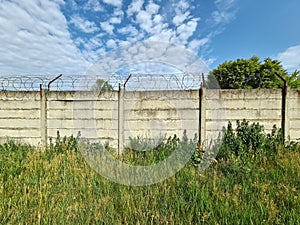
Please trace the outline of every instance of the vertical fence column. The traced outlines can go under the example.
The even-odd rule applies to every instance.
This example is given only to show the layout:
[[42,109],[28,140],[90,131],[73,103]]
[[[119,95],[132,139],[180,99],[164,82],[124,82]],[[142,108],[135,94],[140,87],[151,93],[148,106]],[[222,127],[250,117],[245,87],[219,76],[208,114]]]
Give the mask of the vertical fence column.
[[205,91],[205,87],[203,86],[202,85],[199,91],[199,144],[202,145],[206,140],[206,104]]
[[122,152],[124,148],[124,112],[124,95],[125,89],[122,89],[120,84],[119,83],[118,100],[118,154]]
[[283,137],[286,138],[289,136],[289,126],[288,109],[287,99],[288,95],[288,88],[286,79],[285,79],[279,74],[275,72],[275,75],[283,81],[282,95],[282,99],[281,116],[281,126]]
[[41,143],[43,147],[46,147],[47,145],[47,90],[43,89],[41,85],[40,87],[40,125],[41,139]]
[[118,100],[118,154],[119,154],[124,150],[125,142],[124,144],[125,138],[124,124],[125,122],[125,114],[124,101],[126,84],[127,84],[132,75],[130,73],[129,75],[125,81],[122,88],[121,84],[119,82]]
[[287,138],[290,134],[290,133],[289,114],[288,116],[289,112],[289,104],[288,100],[289,96],[288,91],[288,87],[285,85],[283,89],[283,96],[282,100],[284,103],[282,104],[284,115],[283,114],[284,118],[284,124],[283,122],[284,131],[284,137]]
[[281,126],[282,132],[284,139],[286,136],[286,102],[287,92],[287,88],[286,83],[284,83],[284,87],[282,89],[282,100],[281,117],[282,117],[281,120]]

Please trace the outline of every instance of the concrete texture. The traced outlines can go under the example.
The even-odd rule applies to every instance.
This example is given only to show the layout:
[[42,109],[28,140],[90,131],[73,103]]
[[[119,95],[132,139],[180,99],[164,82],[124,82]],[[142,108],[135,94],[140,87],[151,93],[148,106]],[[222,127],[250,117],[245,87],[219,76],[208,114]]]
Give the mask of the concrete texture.
[[[62,136],[81,133],[81,137],[94,141],[107,142],[112,146],[121,151],[129,142],[129,138],[137,137],[155,139],[177,135],[181,138],[185,129],[189,138],[193,138],[195,134],[201,134],[200,142],[208,142],[212,139],[217,139],[223,128],[230,121],[235,125],[237,120],[245,119],[254,122],[258,122],[265,127],[266,131],[270,132],[274,124],[279,128],[281,126],[282,112],[281,108],[282,94],[281,90],[268,90],[264,89],[254,90],[214,90],[204,89],[201,97],[199,91],[160,91],[130,92],[123,90],[119,92],[108,92],[104,93],[67,91],[49,92],[45,91],[39,92],[24,92],[0,91],[0,138],[2,142],[9,138],[20,140],[32,144],[44,144],[51,137],[55,138],[58,130]],[[292,140],[300,140],[300,90],[288,90],[287,99],[285,124],[286,134],[290,136]]]

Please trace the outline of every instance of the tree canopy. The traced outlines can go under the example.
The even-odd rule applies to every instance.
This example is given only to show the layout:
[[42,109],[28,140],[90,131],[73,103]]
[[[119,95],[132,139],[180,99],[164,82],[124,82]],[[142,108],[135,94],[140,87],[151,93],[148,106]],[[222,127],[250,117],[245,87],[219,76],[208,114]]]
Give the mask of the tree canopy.
[[97,79],[95,84],[93,85],[91,89],[93,90],[91,91],[113,91],[113,89],[112,85],[102,79]]
[[262,61],[256,55],[248,59],[238,59],[234,61],[226,61],[218,66],[217,68],[211,71],[208,77],[207,86],[210,87],[214,87],[217,82],[221,89],[241,89],[264,88],[281,88],[283,84],[282,80],[276,76],[276,73],[280,74],[287,82],[287,85],[291,88],[300,88],[300,80],[299,71],[296,71],[290,75],[283,67],[280,62],[280,61],[269,58],[267,58]]

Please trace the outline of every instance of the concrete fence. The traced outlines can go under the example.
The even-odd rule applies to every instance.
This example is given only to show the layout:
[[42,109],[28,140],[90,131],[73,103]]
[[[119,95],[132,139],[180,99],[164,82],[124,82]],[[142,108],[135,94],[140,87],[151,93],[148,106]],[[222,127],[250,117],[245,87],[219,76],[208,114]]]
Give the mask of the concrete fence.
[[[61,135],[76,135],[79,131],[82,137],[93,141],[108,142],[112,146],[120,150],[129,143],[130,138],[138,137],[154,139],[176,135],[181,137],[185,129],[191,139],[196,134],[201,142],[216,139],[229,120],[235,125],[236,120],[241,120],[245,119],[252,122],[258,122],[264,126],[266,131],[270,132],[274,124],[278,127],[284,126],[285,134],[293,140],[300,140],[300,90],[288,90],[284,97],[282,90],[269,90],[265,89],[251,90],[213,90],[204,88],[199,90],[187,91],[153,91],[131,92],[122,89],[118,92],[105,92],[101,93],[73,91],[53,91],[41,90],[40,92],[0,91],[0,139],[3,143],[7,138],[20,140],[32,144],[44,144],[59,131]],[[283,106],[283,97],[287,98]]]

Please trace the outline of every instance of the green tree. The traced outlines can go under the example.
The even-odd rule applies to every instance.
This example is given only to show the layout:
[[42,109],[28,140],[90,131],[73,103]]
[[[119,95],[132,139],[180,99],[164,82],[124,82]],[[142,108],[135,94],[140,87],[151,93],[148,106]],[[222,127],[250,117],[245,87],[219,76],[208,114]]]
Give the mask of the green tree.
[[295,72],[291,74],[291,75],[286,78],[288,86],[291,88],[298,89],[300,88],[300,78],[299,71],[295,71]]
[[248,59],[238,59],[234,61],[226,61],[218,66],[217,68],[211,71],[208,77],[207,86],[210,87],[214,87],[217,82],[222,89],[241,89],[264,88],[278,88],[282,87],[283,83],[276,75],[276,73],[280,74],[283,78],[287,80],[287,83],[290,88],[300,88],[300,80],[299,71],[296,71],[291,75],[286,71],[278,60],[274,60],[270,58],[266,58],[262,63],[259,58],[260,57],[254,56]]
[[97,79],[95,84],[92,86],[91,90],[94,91],[113,91],[113,89],[112,85],[102,79]]

